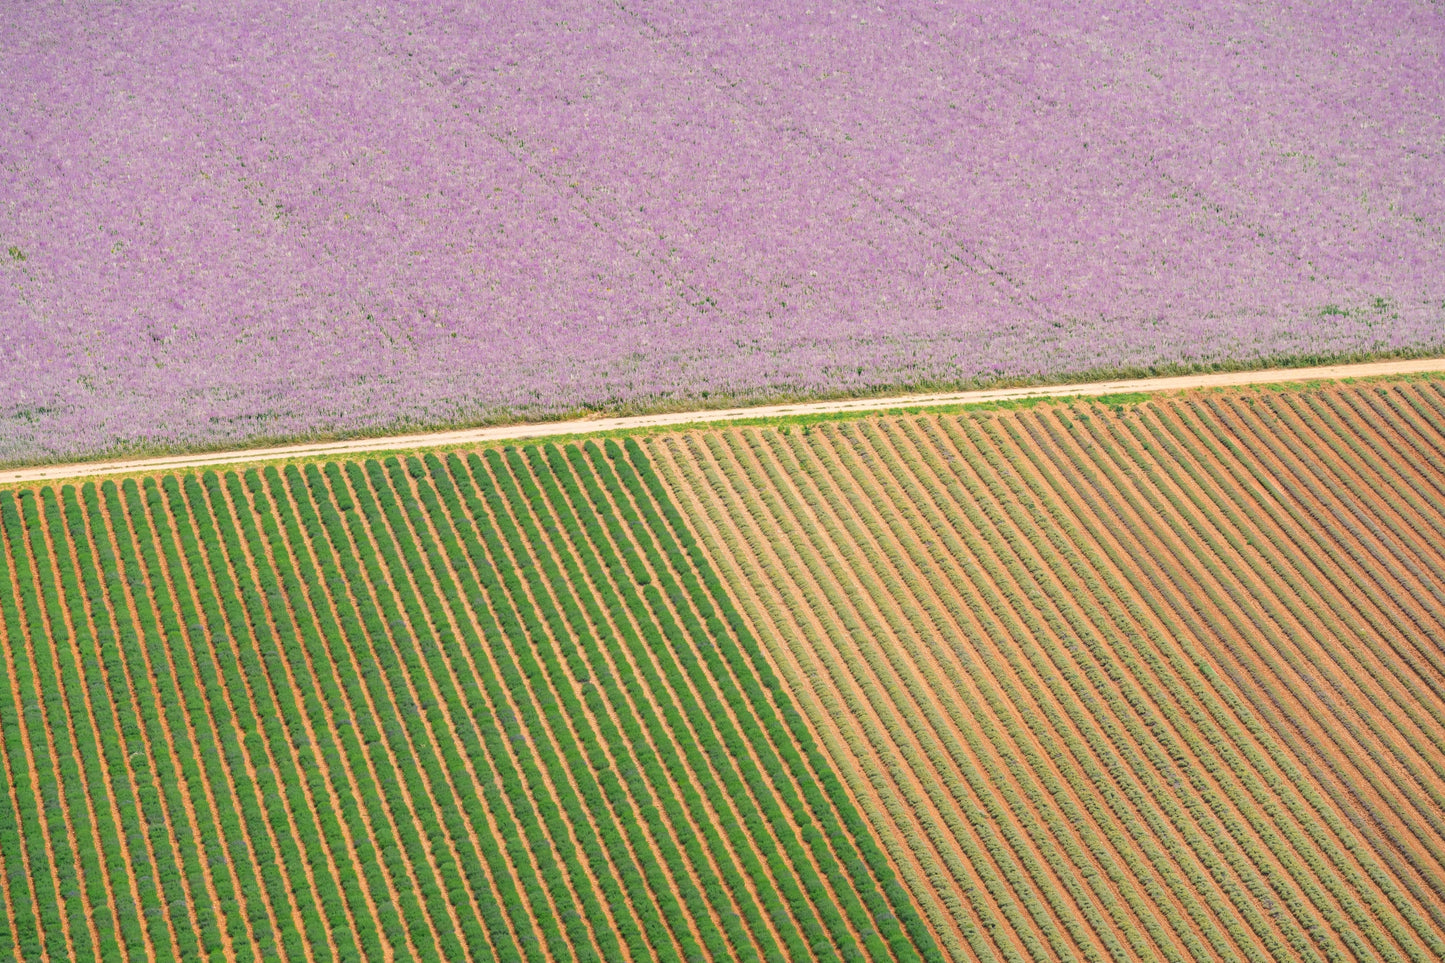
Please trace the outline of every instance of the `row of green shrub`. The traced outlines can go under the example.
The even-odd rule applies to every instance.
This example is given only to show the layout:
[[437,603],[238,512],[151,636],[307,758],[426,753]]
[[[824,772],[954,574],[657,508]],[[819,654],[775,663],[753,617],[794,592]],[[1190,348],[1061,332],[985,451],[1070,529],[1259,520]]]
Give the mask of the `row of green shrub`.
[[12,686],[0,686],[5,765],[0,767],[0,845],[9,896],[0,942],[23,958],[188,959],[262,958],[476,960],[914,958],[929,941],[856,813],[796,714],[640,452],[593,445],[214,474],[0,496],[0,585],[19,594],[1,607]]

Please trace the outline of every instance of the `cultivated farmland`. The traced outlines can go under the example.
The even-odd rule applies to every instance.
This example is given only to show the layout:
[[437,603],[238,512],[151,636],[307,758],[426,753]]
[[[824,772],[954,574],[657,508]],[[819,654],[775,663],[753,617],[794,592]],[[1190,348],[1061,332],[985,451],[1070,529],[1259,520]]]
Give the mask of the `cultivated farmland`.
[[0,492],[0,957],[42,960],[1218,960],[1439,960],[1445,945],[1445,379],[1253,390],[661,434],[651,438],[237,471]]
[[0,493],[4,769],[0,769],[1,956],[56,960],[553,960],[914,959],[937,954],[884,856],[822,756],[635,446],[636,462],[613,443],[421,460],[355,463]]
[[1445,383],[1427,382],[1307,390],[1216,393],[1130,405],[1081,404],[989,413],[889,418],[781,429],[744,428],[653,439],[647,447],[758,639],[950,959],[1437,960],[1445,954]]

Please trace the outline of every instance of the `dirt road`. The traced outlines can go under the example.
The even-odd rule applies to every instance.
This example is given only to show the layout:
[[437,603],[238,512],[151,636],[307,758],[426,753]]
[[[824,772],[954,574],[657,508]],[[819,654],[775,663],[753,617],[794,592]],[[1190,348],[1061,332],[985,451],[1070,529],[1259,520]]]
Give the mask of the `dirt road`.
[[522,424],[185,455],[0,470],[0,485],[138,473],[151,473],[252,463],[274,459],[303,458],[429,448],[459,448],[488,443],[677,425],[735,421],[740,419],[969,404],[1039,397],[1097,396],[1111,394],[1176,391],[1200,388],[1366,377],[1445,371],[1445,357],[1286,369],[1271,369],[1047,386],[821,401],[647,415]]

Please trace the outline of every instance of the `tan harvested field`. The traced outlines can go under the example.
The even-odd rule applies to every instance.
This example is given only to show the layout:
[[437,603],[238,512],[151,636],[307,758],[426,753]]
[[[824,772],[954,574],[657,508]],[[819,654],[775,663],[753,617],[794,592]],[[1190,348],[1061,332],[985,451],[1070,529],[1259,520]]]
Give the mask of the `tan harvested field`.
[[731,428],[655,437],[644,444],[673,497],[945,953],[954,959],[1437,960],[1445,957],[1445,383],[1425,381],[1200,394],[1113,407],[1087,402],[1000,412],[885,418],[801,428]]

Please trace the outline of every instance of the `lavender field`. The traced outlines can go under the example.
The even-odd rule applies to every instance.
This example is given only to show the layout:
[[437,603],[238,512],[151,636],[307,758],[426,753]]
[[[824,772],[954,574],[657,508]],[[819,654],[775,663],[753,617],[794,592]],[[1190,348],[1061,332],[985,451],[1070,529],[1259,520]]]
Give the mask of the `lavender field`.
[[563,414],[585,408],[627,409],[1155,369],[1445,350],[1445,6],[1431,2],[887,3],[441,2],[45,2],[0,9],[0,462],[21,462]]

